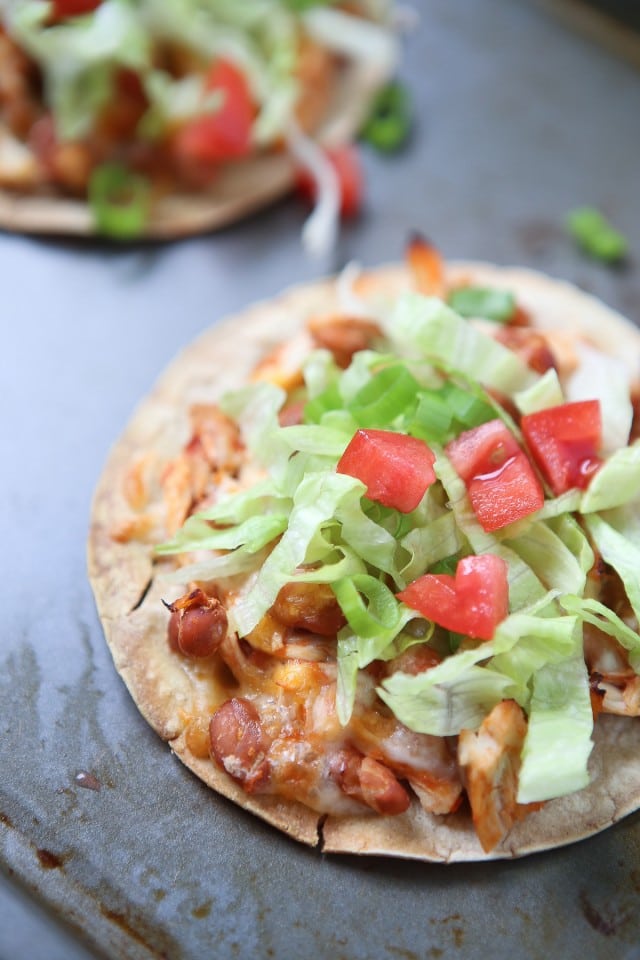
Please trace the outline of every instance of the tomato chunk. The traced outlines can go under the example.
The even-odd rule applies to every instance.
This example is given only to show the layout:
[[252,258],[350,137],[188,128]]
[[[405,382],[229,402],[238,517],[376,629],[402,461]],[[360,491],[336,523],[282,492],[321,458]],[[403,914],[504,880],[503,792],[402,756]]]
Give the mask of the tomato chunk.
[[241,71],[228,61],[219,59],[212,67],[207,77],[206,86],[208,91],[221,93],[223,97],[220,107],[213,112],[187,122],[176,134],[175,148],[178,155],[200,162],[213,163],[247,155],[251,149],[251,134],[254,115],[254,109],[247,82]]
[[53,0],[53,14],[56,19],[61,19],[67,17],[77,16],[91,12],[100,5],[101,0]]
[[[362,205],[364,190],[364,181],[362,168],[358,151],[354,145],[346,145],[341,147],[326,150],[325,153],[337,176],[340,195],[340,213],[343,218],[349,218],[357,215]],[[308,201],[315,201],[317,188],[314,178],[306,168],[299,168],[296,173],[296,184],[299,194]]]
[[428,488],[436,480],[433,465],[436,457],[424,441],[407,435],[383,430],[359,429],[348,445],[337,466],[337,472],[357,478],[367,486],[366,497],[407,514],[417,507]]
[[457,472],[465,482],[472,506],[479,522],[485,531],[492,532],[529,515],[542,507],[544,500],[544,492],[528,458],[504,423],[497,418],[464,432],[446,446],[446,452]]
[[542,473],[556,495],[573,488],[584,489],[602,462],[597,452],[602,442],[602,421],[599,400],[590,400],[567,403],[523,416],[521,424],[526,441]]
[[400,600],[426,618],[450,630],[478,639],[488,640],[493,637],[496,627],[508,615],[508,593],[507,566],[503,559],[494,555],[467,556],[460,560],[454,576],[446,574],[426,574],[414,581],[397,595]]

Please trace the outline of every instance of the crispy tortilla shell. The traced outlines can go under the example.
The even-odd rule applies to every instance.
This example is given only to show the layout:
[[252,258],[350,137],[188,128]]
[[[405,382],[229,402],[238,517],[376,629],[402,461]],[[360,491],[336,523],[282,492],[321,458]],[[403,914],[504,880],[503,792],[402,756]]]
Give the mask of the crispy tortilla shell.
[[[98,485],[93,505],[88,550],[89,574],[106,637],[116,665],[141,713],[184,763],[211,788],[296,839],[334,853],[380,854],[440,862],[475,861],[516,857],[567,844],[600,831],[640,807],[640,721],[610,716],[599,717],[590,766],[592,781],[589,787],[570,796],[553,800],[514,827],[500,846],[487,855],[481,848],[466,808],[447,816],[428,815],[415,799],[407,813],[393,817],[370,815],[326,818],[299,804],[246,793],[210,760],[197,758],[189,749],[184,735],[185,719],[217,704],[225,695],[212,678],[205,680],[170,652],[166,640],[166,615],[160,599],[170,600],[182,591],[161,578],[165,563],[152,565],[152,545],[133,541],[118,544],[111,534],[131,513],[122,491],[127,470],[139,457],[152,456],[165,460],[177,455],[188,436],[188,408],[195,402],[213,402],[225,391],[243,384],[261,356],[298,332],[309,316],[333,311],[337,305],[336,283],[330,280],[291,289],[271,302],[259,304],[209,329],[176,358],[138,409],[112,451]],[[572,286],[527,270],[500,268],[482,264],[454,264],[447,267],[450,278],[511,290],[539,324],[573,335],[579,332],[598,345],[638,368],[640,332],[617,313]],[[384,300],[410,287],[406,268],[393,266],[365,273],[359,282],[370,298]]]
[[[154,203],[143,237],[155,240],[167,240],[219,229],[263,208],[290,192],[295,183],[295,166],[290,154],[283,150],[261,154],[224,166],[211,187],[202,191],[182,192],[163,196]],[[354,63],[344,65],[326,80],[325,89],[311,91],[315,98],[305,97],[305,125],[315,130],[315,137],[326,146],[337,146],[353,140],[366,117],[373,95],[388,78],[386,72],[372,63]],[[20,191],[0,189],[0,229],[27,233],[86,236],[97,235],[92,213],[86,201],[62,196],[28,192],[28,187]],[[0,149],[9,136],[0,127]]]

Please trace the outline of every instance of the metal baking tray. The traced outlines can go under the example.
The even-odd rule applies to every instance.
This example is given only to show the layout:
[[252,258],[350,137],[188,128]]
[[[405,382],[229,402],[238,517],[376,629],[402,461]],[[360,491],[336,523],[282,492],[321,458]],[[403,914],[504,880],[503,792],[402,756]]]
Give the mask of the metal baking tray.
[[[0,235],[2,282],[0,385],[2,404],[3,627],[0,659],[0,957],[87,958],[301,958],[344,960],[437,960],[441,958],[640,958],[640,818],[637,814],[590,840],[518,861],[448,867],[373,858],[331,857],[297,844],[209,791],[176,761],[139,716],[110,660],[86,577],[85,545],[92,492],[107,454],[134,407],[179,348],[228,313],[354,259],[369,265],[401,258],[407,233],[420,229],[451,256],[524,264],[575,282],[640,322],[640,202],[637,173],[640,150],[640,75],[628,64],[568,30],[535,3],[480,0],[471,12],[466,0],[430,0],[417,6],[421,21],[408,32],[402,76],[412,90],[416,118],[411,142],[392,158],[363,151],[369,198],[364,216],[347,226],[329,263],[308,261],[298,241],[305,210],[292,199],[219,233],[174,244],[124,247]],[[563,231],[566,211],[585,202],[600,207],[629,238],[632,255],[617,269],[585,259]]]

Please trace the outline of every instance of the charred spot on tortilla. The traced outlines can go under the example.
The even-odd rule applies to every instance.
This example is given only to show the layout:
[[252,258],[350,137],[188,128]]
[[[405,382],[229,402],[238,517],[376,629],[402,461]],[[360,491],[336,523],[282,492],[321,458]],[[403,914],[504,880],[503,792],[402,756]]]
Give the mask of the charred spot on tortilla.
[[[522,269],[442,261],[434,247],[414,238],[406,263],[299,287],[211,328],[169,367],[115,445],[94,496],[88,570],[114,662],[143,715],[181,760],[215,790],[295,838],[329,852],[382,854],[445,862],[513,857],[566,844],[603,829],[640,806],[640,663],[633,535],[640,456],[636,440],[640,334],[626,319],[568,284]],[[500,320],[460,316],[446,304],[455,290],[483,290],[471,303],[496,305],[485,291],[508,291],[516,307]],[[405,437],[434,464],[417,506],[396,495],[408,484]],[[342,473],[335,466],[358,431],[364,458]],[[521,424],[535,424],[535,448],[524,441]],[[276,327],[282,346],[263,355]],[[369,482],[372,457],[380,476]],[[582,476],[580,462],[598,466]]]

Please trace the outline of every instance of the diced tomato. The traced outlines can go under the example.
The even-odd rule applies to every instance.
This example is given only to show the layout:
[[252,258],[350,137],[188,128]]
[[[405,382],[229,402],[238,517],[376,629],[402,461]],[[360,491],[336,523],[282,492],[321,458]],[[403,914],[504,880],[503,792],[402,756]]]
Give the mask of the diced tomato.
[[213,112],[189,121],[178,131],[175,141],[175,149],[178,155],[187,159],[205,163],[212,163],[245,156],[251,151],[251,134],[254,116],[254,108],[247,82],[241,71],[228,61],[219,59],[212,67],[207,77],[206,86],[208,91],[218,91],[224,96],[220,107]]
[[523,416],[521,426],[527,443],[542,473],[556,496],[572,488],[584,489],[602,462],[598,454],[602,439],[602,422],[599,400],[590,400],[563,404]]
[[502,421],[497,418],[465,432],[445,446],[446,452],[458,473],[465,482],[472,506],[479,522],[485,531],[491,532],[529,515],[542,507],[544,500],[544,492],[531,464],[514,437]]
[[433,465],[435,457],[430,449],[422,440],[406,435],[389,431],[359,429],[348,445],[337,466],[337,472],[357,478],[367,485],[366,497],[407,514],[418,506],[427,489],[435,480]]
[[400,600],[426,618],[450,630],[478,639],[488,640],[493,637],[496,627],[508,615],[508,591],[507,566],[503,559],[494,555],[467,556],[459,562],[454,576],[446,574],[426,574],[413,582],[397,595]]
[[[339,148],[330,149],[325,152],[337,175],[340,194],[340,213],[343,218],[355,217],[361,209],[364,191],[364,180],[360,156],[356,147],[352,145],[346,145]],[[315,201],[317,189],[316,182],[307,168],[299,168],[296,174],[296,184],[299,194],[311,202]]]
[[101,0],[53,0],[53,16],[57,19],[62,19],[68,17],[77,16],[91,12],[100,5]]

